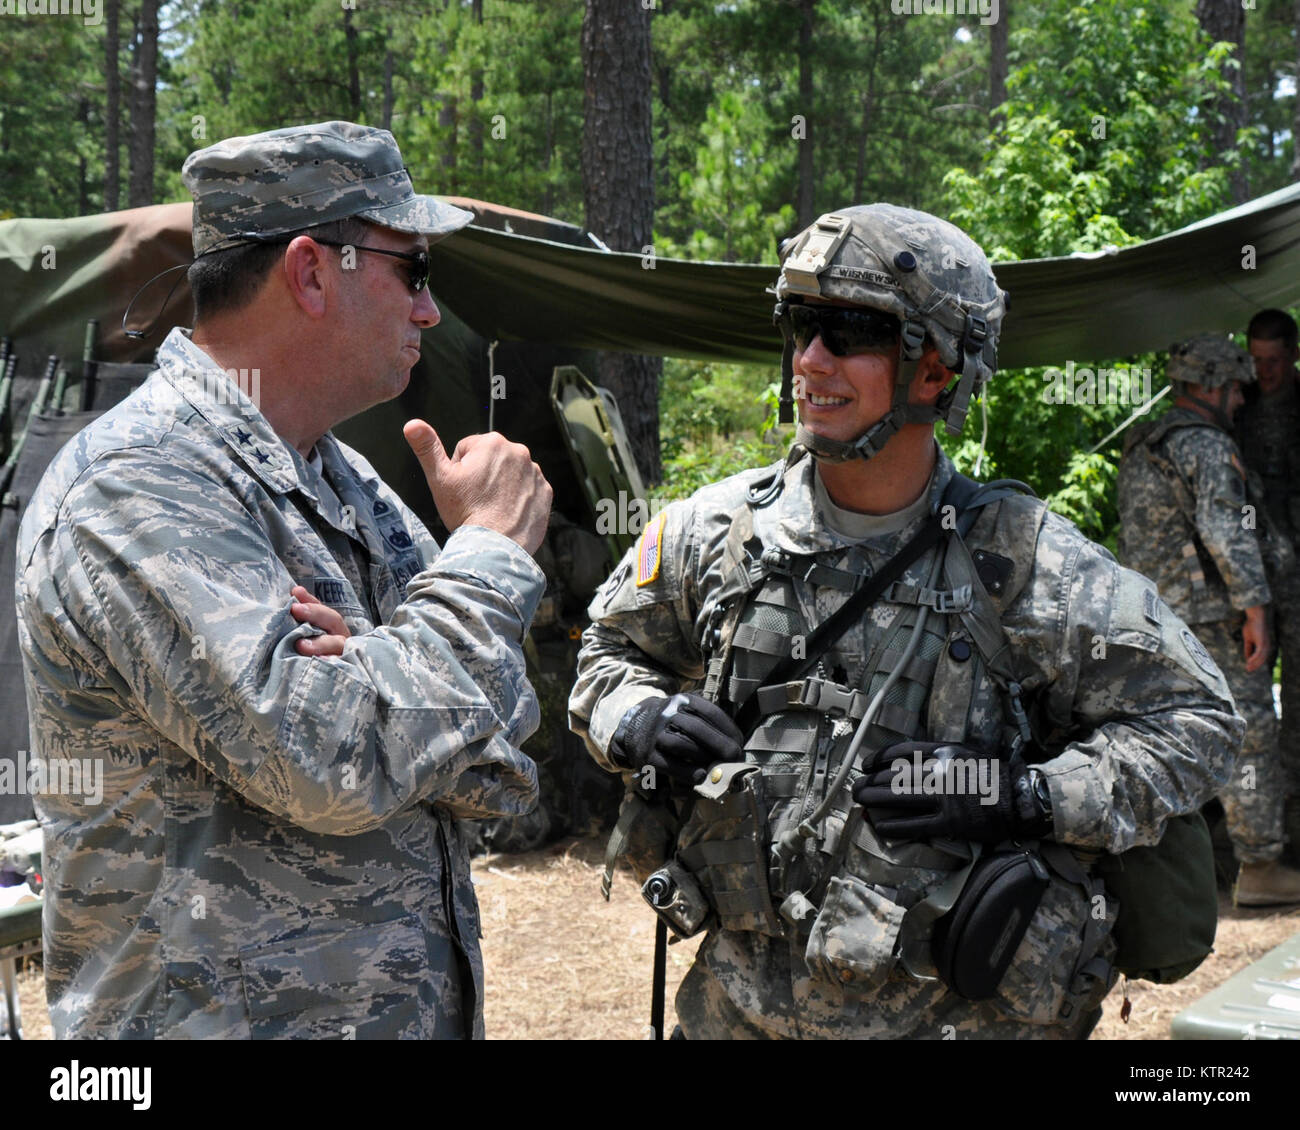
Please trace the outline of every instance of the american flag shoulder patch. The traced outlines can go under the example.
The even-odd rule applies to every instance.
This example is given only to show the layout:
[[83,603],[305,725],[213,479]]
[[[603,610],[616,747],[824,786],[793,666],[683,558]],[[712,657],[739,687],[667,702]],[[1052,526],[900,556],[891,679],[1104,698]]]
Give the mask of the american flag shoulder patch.
[[642,587],[655,581],[659,576],[662,551],[662,538],[666,515],[662,511],[647,526],[642,536],[638,556],[637,587]]

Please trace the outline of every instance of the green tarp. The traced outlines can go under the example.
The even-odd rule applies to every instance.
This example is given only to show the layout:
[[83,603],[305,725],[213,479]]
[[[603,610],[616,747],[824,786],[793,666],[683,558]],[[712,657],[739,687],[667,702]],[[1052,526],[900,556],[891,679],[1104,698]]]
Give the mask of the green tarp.
[[[775,266],[676,261],[572,245],[574,229],[565,224],[558,240],[521,232],[557,233],[554,221],[477,204],[480,222],[434,247],[432,290],[485,338],[721,360],[775,363],[780,342],[770,320]],[[1242,329],[1252,313],[1264,306],[1289,304],[1300,298],[1300,185],[1294,185],[1161,238],[1109,254],[1003,263],[994,269],[1012,299],[999,353],[1002,367],[1103,360],[1161,347],[1198,331]],[[189,205],[177,204],[59,221],[15,220],[0,222],[0,329],[17,339],[19,350],[79,357],[85,320],[94,315],[101,321],[100,357],[113,360],[147,359],[169,327],[191,317],[184,282],[162,322],[142,346],[123,338],[118,325],[127,300],[155,272],[189,259]],[[174,275],[146,291],[131,317],[140,326],[155,314]]]
[[[1288,305],[1300,298],[1300,185],[1294,185],[1172,234],[1109,254],[995,264],[997,279],[1012,297],[999,352],[1000,366],[1010,368],[1109,359],[1167,346],[1177,339],[1210,330],[1243,330],[1252,313],[1265,306]],[[775,281],[776,267],[655,260],[635,254],[611,254],[469,228],[437,249],[436,289],[470,298],[457,302],[464,315],[484,336],[513,336],[597,348],[725,360],[774,362],[779,355],[780,339],[771,324],[772,298],[763,291]]]

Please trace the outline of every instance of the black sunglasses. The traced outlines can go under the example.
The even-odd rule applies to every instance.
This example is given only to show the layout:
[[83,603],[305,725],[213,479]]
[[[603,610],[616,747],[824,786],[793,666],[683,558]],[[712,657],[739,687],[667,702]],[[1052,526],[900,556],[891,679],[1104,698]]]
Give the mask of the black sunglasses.
[[425,249],[409,252],[393,251],[355,243],[345,243],[312,236],[307,229],[283,234],[267,236],[254,232],[244,232],[222,241],[223,245],[214,246],[201,254],[206,255],[226,250],[241,243],[258,243],[268,245],[288,244],[301,235],[307,235],[319,244],[341,249],[351,248],[401,259],[409,263],[408,280],[413,293],[419,295],[428,284],[430,269],[429,252]]
[[787,340],[792,340],[800,351],[806,350],[816,336],[820,335],[827,349],[835,356],[845,356],[858,353],[885,351],[896,346],[900,332],[900,322],[895,316],[871,309],[808,305],[783,301],[778,303],[774,313],[774,322]]
[[427,287],[430,272],[429,255],[428,251],[423,249],[412,252],[402,252],[382,249],[360,244],[348,244],[312,237],[317,243],[337,248],[351,247],[355,249],[406,260],[410,265],[408,269],[408,279],[412,292],[418,295]]

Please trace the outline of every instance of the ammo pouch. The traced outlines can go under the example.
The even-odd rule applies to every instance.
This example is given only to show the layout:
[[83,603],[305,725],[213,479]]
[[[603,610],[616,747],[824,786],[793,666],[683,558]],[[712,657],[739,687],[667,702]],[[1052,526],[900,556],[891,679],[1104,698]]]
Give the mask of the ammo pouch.
[[931,954],[940,979],[954,993],[973,1002],[993,998],[1026,932],[1050,881],[1046,867],[1034,853],[1021,849],[1000,851],[976,862],[953,906],[933,924]]
[[755,932],[776,937],[784,937],[784,928],[774,909],[769,890],[766,851],[768,840],[767,811],[758,764],[734,762],[715,766],[707,781],[695,787],[693,807],[678,836],[676,860],[695,878],[711,904],[723,929]]
[[929,929],[929,958],[938,977],[950,990],[969,1000],[992,999],[1029,927],[1050,880],[1046,867],[1036,854],[1019,848],[999,851],[961,867],[933,889],[929,897],[907,910],[861,880],[847,874],[832,878],[809,940],[804,959],[812,971],[858,995],[874,993],[882,986],[900,960],[907,973],[925,979],[931,975],[924,971],[925,935]]

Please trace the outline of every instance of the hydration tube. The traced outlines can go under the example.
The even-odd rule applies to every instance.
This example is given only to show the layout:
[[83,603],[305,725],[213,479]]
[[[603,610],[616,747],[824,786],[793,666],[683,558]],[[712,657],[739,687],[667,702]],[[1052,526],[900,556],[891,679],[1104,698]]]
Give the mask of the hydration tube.
[[[867,733],[889,690],[893,687],[909,664],[919,645],[931,608],[927,605],[920,605],[918,615],[909,640],[902,654],[884,683],[872,698],[855,732],[849,747],[822,801],[812,815],[801,821],[796,828],[787,830],[773,845],[773,851],[784,864],[795,856],[803,841],[815,835],[819,824],[824,820],[845,783]],[[938,553],[931,568],[926,588],[934,588],[939,580],[945,553]]]

